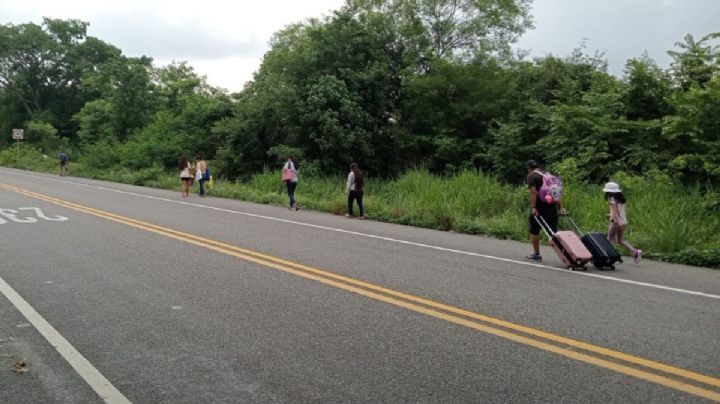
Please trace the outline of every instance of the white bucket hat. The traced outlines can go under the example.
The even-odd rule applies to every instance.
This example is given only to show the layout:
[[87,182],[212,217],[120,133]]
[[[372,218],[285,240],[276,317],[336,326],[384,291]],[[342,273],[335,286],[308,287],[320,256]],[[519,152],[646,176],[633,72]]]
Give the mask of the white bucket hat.
[[617,193],[622,192],[621,188],[620,187],[617,183],[613,182],[609,182],[607,183],[606,183],[603,189],[603,192],[613,193]]

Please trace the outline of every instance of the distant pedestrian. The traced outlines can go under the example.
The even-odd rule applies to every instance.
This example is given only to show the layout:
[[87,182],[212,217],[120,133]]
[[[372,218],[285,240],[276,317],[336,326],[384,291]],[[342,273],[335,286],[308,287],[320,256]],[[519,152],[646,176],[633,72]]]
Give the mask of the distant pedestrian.
[[196,172],[195,179],[199,185],[199,196],[204,197],[205,195],[205,183],[209,178],[209,172],[207,164],[202,153],[197,156],[196,163]]
[[286,183],[287,191],[289,199],[289,210],[297,210],[297,206],[295,196],[295,190],[297,186],[298,180],[298,176],[300,165],[297,159],[293,156],[289,156],[286,162],[283,167],[282,179]]
[[[557,231],[558,215],[565,213],[559,195],[555,197],[550,193],[545,193],[541,198],[541,190],[544,186],[546,181],[546,174],[533,159],[527,162],[527,182],[530,193],[530,200],[531,210],[529,218],[529,231],[533,249],[533,253],[527,256],[527,259],[536,262],[542,262],[542,257],[540,253],[540,233],[542,230],[541,226],[538,222],[538,217],[541,217],[548,225],[553,232]],[[557,178],[553,176],[548,176],[550,177]]]
[[69,164],[69,158],[67,154],[63,151],[62,150],[59,154],[60,175],[61,176],[65,176],[67,172],[67,167]]
[[181,189],[183,197],[189,196],[189,190],[192,184],[192,180],[193,178],[191,169],[191,165],[187,157],[183,156],[180,161],[179,165],[181,184]]
[[611,242],[619,244],[627,248],[633,257],[636,264],[640,261],[642,254],[642,250],[637,249],[624,239],[624,233],[628,223],[625,209],[626,199],[619,185],[614,182],[609,182],[604,185],[603,191],[610,207],[610,213],[607,215],[610,220],[607,239]]
[[364,190],[364,176],[357,163],[352,163],[350,166],[350,172],[349,172],[346,184],[346,192],[348,196],[348,211],[345,216],[351,219],[354,215],[353,210],[353,203],[356,199],[359,209],[359,219],[364,219],[363,196]]

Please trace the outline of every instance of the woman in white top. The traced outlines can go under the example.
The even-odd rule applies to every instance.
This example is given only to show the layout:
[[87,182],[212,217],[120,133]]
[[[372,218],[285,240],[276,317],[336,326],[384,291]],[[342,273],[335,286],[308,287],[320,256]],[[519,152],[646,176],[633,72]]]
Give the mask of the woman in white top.
[[604,187],[605,197],[610,206],[610,212],[608,215],[610,222],[608,232],[608,240],[622,245],[628,249],[634,258],[635,263],[639,262],[642,254],[642,250],[637,249],[624,239],[624,232],[628,223],[625,210],[626,199],[618,184],[614,182],[608,182]]
[[283,167],[283,172],[290,172],[291,176],[289,180],[285,180],[287,186],[287,190],[290,203],[289,210],[297,210],[296,202],[294,194],[297,185],[299,169],[300,166],[298,161],[293,156],[289,156],[287,161]]
[[346,192],[348,196],[348,211],[345,216],[349,218],[353,218],[353,203],[356,199],[359,209],[359,219],[364,219],[363,194],[364,196],[364,176],[357,163],[352,163],[350,166],[350,170],[346,185]]
[[183,156],[180,161],[179,165],[181,184],[182,197],[189,196],[189,191],[191,184],[192,178],[191,170],[191,166],[187,157]]

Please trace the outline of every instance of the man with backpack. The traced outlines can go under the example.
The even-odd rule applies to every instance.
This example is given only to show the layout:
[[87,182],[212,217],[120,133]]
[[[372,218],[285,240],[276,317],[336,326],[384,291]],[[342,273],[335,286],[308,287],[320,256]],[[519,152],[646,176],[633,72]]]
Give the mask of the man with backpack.
[[562,206],[562,183],[556,176],[542,171],[536,161],[530,159],[527,163],[528,174],[527,177],[527,182],[530,192],[530,198],[531,212],[529,218],[529,228],[530,236],[533,248],[533,254],[527,256],[528,259],[535,262],[542,262],[542,257],[540,253],[540,233],[542,230],[541,226],[536,217],[538,216],[544,219],[553,232],[557,231],[558,215],[566,213]]
[[60,172],[60,176],[65,176],[65,175],[67,171],[67,166],[69,159],[67,155],[64,151],[61,151],[59,155]]

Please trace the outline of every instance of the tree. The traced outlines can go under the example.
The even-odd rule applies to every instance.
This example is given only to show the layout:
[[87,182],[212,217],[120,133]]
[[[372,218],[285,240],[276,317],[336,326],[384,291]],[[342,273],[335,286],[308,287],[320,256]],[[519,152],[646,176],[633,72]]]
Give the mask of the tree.
[[430,168],[439,171],[444,170],[448,164],[458,166],[468,163],[472,155],[483,152],[492,140],[489,134],[489,126],[493,120],[499,120],[506,117],[510,106],[507,102],[511,79],[492,57],[470,63],[453,63],[441,60],[434,62],[426,74],[408,79],[404,87],[401,111],[403,125],[414,135],[421,152],[431,157]]
[[0,27],[0,95],[5,113],[12,113],[17,115],[0,117],[3,122],[12,121],[14,125],[28,120],[44,121],[56,127],[62,135],[72,139],[74,135],[73,122],[70,118],[90,99],[82,85],[83,74],[100,66],[120,54],[119,50],[96,39],[86,37],[87,23],[77,20],[60,20],[45,18],[42,27],[31,23],[14,26],[10,24]]
[[[396,49],[394,32],[386,17],[374,14],[356,17],[346,12],[338,12],[322,21],[312,20],[304,25],[293,25],[275,35],[271,43],[273,48],[266,54],[254,81],[242,92],[234,118],[238,122],[221,124],[223,132],[231,128],[239,132],[230,133],[229,150],[240,149],[225,155],[245,154],[248,147],[264,149],[265,153],[254,152],[247,157],[255,160],[255,167],[273,162],[267,151],[279,145],[302,149],[306,158],[320,162],[324,169],[330,171],[346,167],[350,158],[369,159],[360,162],[382,172],[396,161],[388,120],[395,111],[400,94],[403,57],[401,50]],[[383,150],[385,154],[375,155],[374,150]]]
[[[123,168],[138,169],[153,166],[160,166],[166,169],[175,169],[179,156],[203,153],[208,158],[212,158],[218,147],[222,142],[211,130],[216,121],[230,114],[231,108],[229,97],[207,85],[204,78],[200,77],[186,63],[176,63],[160,68],[153,68],[145,59],[122,59],[106,67],[90,79],[95,89],[105,97],[87,103],[75,118],[79,123],[79,136],[86,151],[87,158],[92,160],[96,166],[111,167],[120,164]],[[140,121],[128,125],[130,118]],[[117,66],[121,61],[125,61],[127,65]],[[128,103],[136,104],[129,108]]]
[[641,57],[628,60],[625,69],[625,80],[627,87],[623,100],[626,107],[626,116],[630,119],[646,120],[659,119],[670,113],[671,109],[668,102],[672,91],[670,76],[665,72],[651,59],[646,54]]
[[557,164],[568,158],[577,159],[579,172],[573,173],[583,179],[604,179],[614,172],[623,169],[622,160],[624,149],[632,140],[628,135],[628,131],[623,117],[622,84],[609,75],[598,75],[590,90],[582,94],[580,102],[554,105],[548,107],[547,121],[548,125],[548,133],[537,142],[537,152],[546,161]]
[[720,178],[720,75],[714,74],[713,78],[702,87],[694,86],[686,92],[676,92],[672,98],[672,102],[677,112],[665,118],[662,135],[669,144],[668,149],[672,151],[674,157],[669,163],[671,169],[683,175],[686,180],[716,183]]
[[372,156],[373,151],[370,145],[372,118],[363,108],[362,99],[348,90],[346,83],[331,75],[326,75],[320,77],[307,85],[307,99],[301,102],[301,125],[311,129],[307,131],[307,139],[310,143],[310,154],[316,156],[323,162],[323,166],[327,168],[344,166],[350,161],[368,161]]
[[625,69],[623,101],[628,132],[623,145],[622,161],[627,169],[638,172],[642,172],[663,167],[672,159],[671,145],[661,133],[663,125],[663,119],[674,112],[670,102],[672,91],[672,80],[669,74],[658,67],[656,63],[646,55],[640,57],[628,60]]
[[27,128],[26,132],[27,139],[32,139],[34,144],[39,145],[42,152],[48,154],[53,154],[68,147],[67,139],[58,137],[58,131],[51,124],[43,122],[31,121],[26,124]]
[[118,132],[113,123],[113,117],[115,106],[111,101],[104,99],[97,99],[87,103],[73,118],[78,124],[77,137],[80,145],[84,147],[99,142],[114,142],[118,140],[116,133]]
[[[138,130],[144,127],[151,119],[155,112],[159,110],[159,105],[152,77],[153,68],[151,59],[147,57],[131,58],[122,56],[111,60],[86,74],[83,78],[83,85],[87,91],[109,103],[110,107],[104,109],[111,111],[104,126],[112,129],[114,138],[121,141],[125,140]],[[86,141],[92,142],[93,133],[85,132],[83,136]],[[82,120],[83,112],[75,120]]]
[[710,41],[720,38],[720,31],[706,35],[697,42],[691,34],[686,35],[683,42],[677,42],[674,44],[682,50],[680,51],[668,51],[668,53],[674,60],[671,66],[677,85],[687,91],[693,85],[698,85],[704,88],[712,78],[717,73],[720,60],[719,46],[709,44]]
[[509,45],[517,40],[524,31],[532,26],[529,14],[531,0],[347,0],[347,7],[354,10],[369,11],[390,15],[398,26],[403,43],[407,49],[415,52],[421,61],[430,61],[439,58],[469,60],[480,54],[495,52],[507,55],[510,49]]

